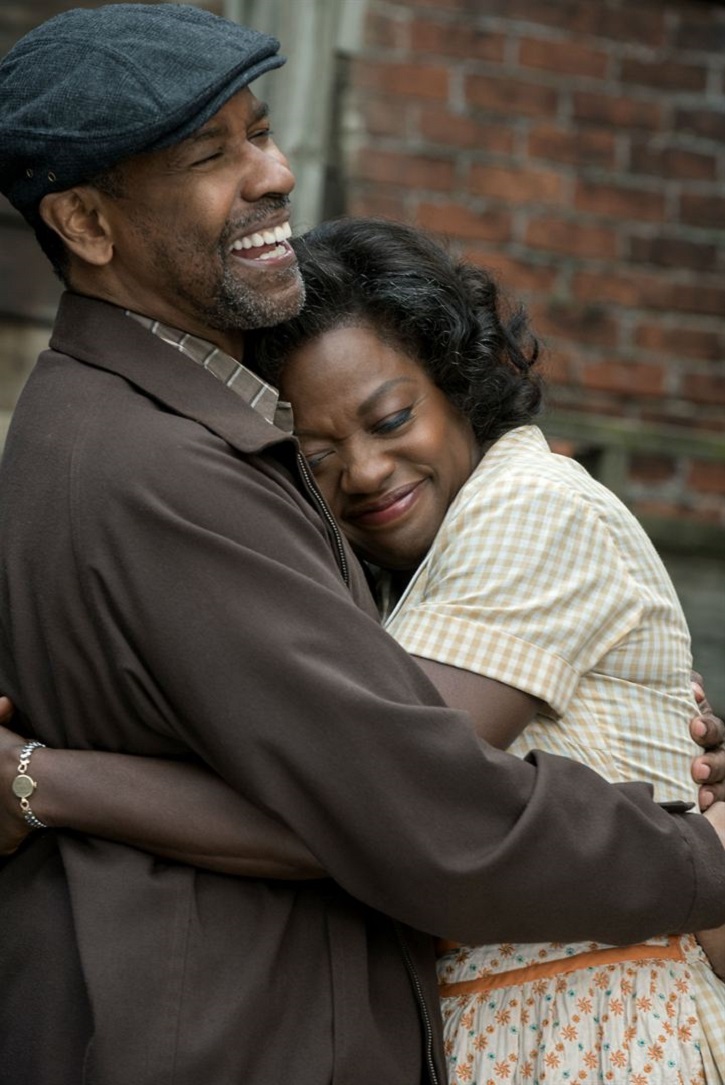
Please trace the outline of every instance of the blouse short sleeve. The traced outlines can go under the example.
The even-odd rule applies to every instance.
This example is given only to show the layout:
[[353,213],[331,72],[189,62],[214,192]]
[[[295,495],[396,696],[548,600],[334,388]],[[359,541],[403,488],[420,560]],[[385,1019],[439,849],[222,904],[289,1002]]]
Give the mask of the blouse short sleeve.
[[545,445],[541,455],[522,454],[510,437],[529,431],[544,439],[534,427],[526,427],[493,446],[451,507],[423,567],[388,624],[388,631],[412,654],[485,675],[515,687],[545,701],[557,716],[563,714],[580,678],[639,624],[643,607],[640,587],[630,577],[629,563],[600,503],[588,493],[590,485],[604,491],[576,464],[551,455]]

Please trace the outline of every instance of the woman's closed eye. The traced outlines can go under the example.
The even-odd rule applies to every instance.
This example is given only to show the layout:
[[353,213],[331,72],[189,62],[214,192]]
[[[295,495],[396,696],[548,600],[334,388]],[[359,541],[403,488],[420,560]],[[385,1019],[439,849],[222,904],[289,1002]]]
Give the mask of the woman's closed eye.
[[[369,425],[367,432],[374,436],[384,437],[394,434],[414,419],[414,409],[411,405],[388,415],[373,424]],[[309,467],[314,471],[320,468],[324,462],[336,452],[335,447],[313,451],[302,450]]]
[[333,451],[332,449],[328,449],[317,452],[305,452],[303,449],[303,454],[308,465],[312,471],[315,471],[322,463],[326,458],[332,455]]
[[400,410],[382,419],[371,427],[371,433],[378,435],[385,435],[395,431],[400,428],[413,419],[413,407],[411,406]]

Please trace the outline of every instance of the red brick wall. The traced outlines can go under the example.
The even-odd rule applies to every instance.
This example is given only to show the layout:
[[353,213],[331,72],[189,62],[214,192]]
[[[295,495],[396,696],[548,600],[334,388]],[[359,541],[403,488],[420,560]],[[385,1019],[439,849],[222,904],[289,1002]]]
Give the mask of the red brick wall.
[[[383,214],[419,223],[454,239],[469,258],[499,270],[507,286],[527,300],[536,328],[547,340],[551,402],[561,408],[673,427],[686,436],[725,433],[725,5],[703,0],[430,0],[369,0],[364,47],[351,65],[351,104],[362,122],[356,150],[347,165],[347,210],[356,214]],[[629,481],[642,509],[725,524],[725,440],[720,455],[672,455],[669,449],[632,459]]]
[[[357,152],[347,162],[341,188],[345,208],[352,213],[383,213],[417,222],[453,237],[470,258],[498,269],[507,285],[525,297],[546,344],[551,403],[566,410],[629,421],[633,426],[662,425],[687,437],[710,437],[710,447],[650,446],[629,461],[624,495],[638,511],[717,525],[725,537],[725,35],[725,5],[709,0],[392,0],[358,0],[368,8],[364,45],[349,67]],[[0,199],[0,319],[49,322],[59,287],[29,235]],[[9,0],[0,7],[1,51],[33,24],[68,6],[93,6],[93,0]],[[11,406],[16,385],[5,395],[0,365],[0,408]],[[724,435],[721,451],[711,449],[716,433]],[[205,0],[205,6],[219,11],[220,0]]]

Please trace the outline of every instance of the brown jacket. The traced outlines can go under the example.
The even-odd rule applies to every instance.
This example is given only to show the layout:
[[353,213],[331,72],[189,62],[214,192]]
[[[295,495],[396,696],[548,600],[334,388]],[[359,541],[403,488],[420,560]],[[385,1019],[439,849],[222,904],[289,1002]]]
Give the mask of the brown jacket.
[[110,305],[66,294],[50,346],[30,378],[15,415],[1,474],[0,682],[47,743],[203,760],[235,787],[291,825],[333,877],[326,882],[286,883],[228,877],[158,860],[134,849],[69,833],[39,834],[0,870],[0,1081],[20,1085],[406,1085],[444,1078],[429,934],[474,941],[594,938],[614,942],[725,922],[725,857],[712,829],[698,818],[670,817],[653,804],[644,785],[611,787],[586,768],[543,754],[526,763],[478,744],[464,716],[445,708],[420,671],[378,625],[361,572],[349,554],[347,586],[333,541],[298,470],[295,444],[259,418],[227,388]]

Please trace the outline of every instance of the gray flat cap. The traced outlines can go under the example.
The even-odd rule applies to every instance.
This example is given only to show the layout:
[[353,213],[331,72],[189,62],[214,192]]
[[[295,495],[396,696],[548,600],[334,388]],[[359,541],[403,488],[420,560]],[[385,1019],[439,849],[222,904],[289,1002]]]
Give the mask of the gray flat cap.
[[168,147],[188,137],[218,111],[230,97],[265,72],[284,64],[276,39],[186,4],[137,4],[133,3],[69,10],[46,21],[23,37],[0,63],[0,190],[31,221],[43,196],[92,178],[125,158],[138,153]]

